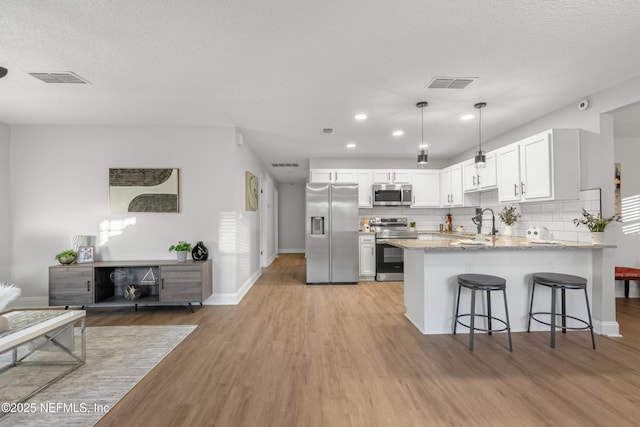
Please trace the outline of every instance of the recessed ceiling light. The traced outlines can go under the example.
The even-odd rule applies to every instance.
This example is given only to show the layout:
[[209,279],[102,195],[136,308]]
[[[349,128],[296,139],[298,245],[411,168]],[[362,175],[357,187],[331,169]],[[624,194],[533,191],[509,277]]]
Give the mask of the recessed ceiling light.
[[405,133],[404,132],[403,130],[397,130],[393,131],[392,135],[395,136],[401,136]]
[[425,144],[419,144],[419,148],[428,148],[428,144],[424,143]]
[[365,120],[367,119],[367,115],[363,113],[360,113],[355,116],[356,121],[357,120],[361,120],[359,121]]
[[465,114],[467,115],[462,115],[460,119],[463,120],[470,120],[474,118],[474,115],[472,114]]
[[348,143],[346,146],[346,147],[351,149],[356,147],[356,144],[354,143]]

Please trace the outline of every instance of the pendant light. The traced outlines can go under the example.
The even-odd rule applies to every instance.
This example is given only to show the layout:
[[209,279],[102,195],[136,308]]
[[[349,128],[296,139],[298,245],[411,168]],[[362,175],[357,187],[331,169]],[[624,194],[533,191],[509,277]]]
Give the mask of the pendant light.
[[478,120],[479,126],[479,148],[475,155],[475,162],[476,168],[484,168],[485,166],[486,158],[485,154],[482,150],[482,143],[481,124],[482,120],[481,115],[482,108],[485,108],[487,104],[483,102],[474,104],[474,108],[478,109],[479,113],[479,122]]
[[427,144],[424,143],[424,109],[429,103],[425,101],[416,103],[416,107],[421,108],[421,119],[422,117],[421,126],[421,145],[420,143],[417,159],[417,163],[418,167],[422,168],[426,168],[428,163],[428,155]]

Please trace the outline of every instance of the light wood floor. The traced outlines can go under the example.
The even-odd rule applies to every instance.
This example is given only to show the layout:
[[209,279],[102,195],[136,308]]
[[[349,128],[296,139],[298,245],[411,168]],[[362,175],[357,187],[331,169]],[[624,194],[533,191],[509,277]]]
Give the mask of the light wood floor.
[[129,309],[93,308],[88,311],[88,326],[117,325],[198,324],[198,328],[101,419],[99,426],[369,426],[623,426],[640,424],[640,299],[618,300],[619,320],[624,338],[596,337],[597,351],[592,351],[588,334],[579,331],[558,336],[557,349],[548,348],[548,332],[513,334],[514,352],[508,353],[505,334],[477,336],[475,352],[467,351],[467,335],[424,336],[403,317],[402,283],[363,282],[358,285],[306,286],[304,259],[301,255],[282,255],[266,271],[238,306],[206,306],[191,314],[181,307]]

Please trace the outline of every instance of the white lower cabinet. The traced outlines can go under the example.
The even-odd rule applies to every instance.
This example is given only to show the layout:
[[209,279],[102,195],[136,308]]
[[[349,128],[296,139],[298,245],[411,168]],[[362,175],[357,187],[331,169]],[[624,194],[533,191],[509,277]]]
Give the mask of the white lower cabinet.
[[376,270],[375,240],[375,235],[372,233],[368,234],[361,234],[359,237],[359,272],[360,280],[363,281],[369,280],[370,281],[375,280]]

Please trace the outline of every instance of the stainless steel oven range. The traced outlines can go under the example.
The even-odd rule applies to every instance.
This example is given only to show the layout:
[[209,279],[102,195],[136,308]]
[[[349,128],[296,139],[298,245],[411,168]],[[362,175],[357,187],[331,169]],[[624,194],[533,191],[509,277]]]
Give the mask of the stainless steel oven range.
[[409,230],[407,218],[370,218],[369,223],[376,236],[376,281],[402,281],[404,278],[404,250],[393,246],[385,242],[386,240],[397,239],[417,239],[417,232]]

